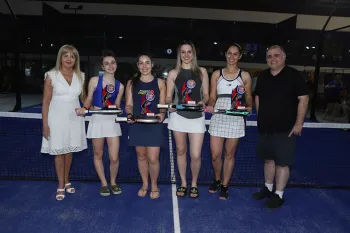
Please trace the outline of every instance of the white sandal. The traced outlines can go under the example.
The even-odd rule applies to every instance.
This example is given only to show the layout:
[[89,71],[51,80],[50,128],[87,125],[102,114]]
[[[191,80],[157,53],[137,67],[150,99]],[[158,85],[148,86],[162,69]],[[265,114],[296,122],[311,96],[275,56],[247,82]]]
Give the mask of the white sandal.
[[[56,199],[57,201],[61,201],[65,198],[65,194],[58,194],[58,192],[62,192],[65,193],[65,189],[57,189]],[[63,199],[60,199],[61,198]]]
[[[71,183],[67,183],[66,185],[65,183],[65,189],[68,193],[72,194],[75,193],[75,189],[76,188],[72,187]],[[71,186],[71,188],[67,188],[67,186]]]

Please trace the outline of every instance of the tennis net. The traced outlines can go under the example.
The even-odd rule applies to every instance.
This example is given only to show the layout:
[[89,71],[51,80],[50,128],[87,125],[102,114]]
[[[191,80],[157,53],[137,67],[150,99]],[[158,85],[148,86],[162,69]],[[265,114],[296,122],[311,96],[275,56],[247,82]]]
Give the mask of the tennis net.
[[[349,149],[350,135],[350,124],[322,123],[305,123],[302,136],[297,138],[297,148],[295,164],[292,168],[289,186],[350,188],[350,179],[348,174],[350,169],[350,153]],[[54,160],[52,156],[40,153],[42,137],[42,128],[41,113],[26,113],[0,112],[0,179],[9,179],[57,180],[54,164]],[[263,162],[256,157],[257,130],[256,121],[247,120],[246,136],[242,138],[235,156],[235,169],[231,181],[231,185],[260,185],[264,184],[263,173]],[[177,168],[176,155],[176,147],[171,133],[167,129],[167,120],[164,124],[165,147],[161,149],[159,183],[180,183],[180,178]],[[137,167],[137,157],[134,148],[128,147],[127,138],[128,125],[121,122],[122,134],[120,145],[120,165],[118,177],[119,182],[142,182]],[[74,154],[71,172],[71,180],[93,181],[98,180],[93,163],[93,152],[91,142],[88,138],[88,149]],[[199,184],[210,184],[214,176],[212,168],[209,137],[207,132],[204,139],[201,158],[202,162],[199,178]],[[103,160],[106,168],[109,168],[108,151],[106,146]],[[190,160],[188,151],[188,159],[187,174],[190,181]],[[86,117],[86,130],[88,125],[89,117]],[[205,120],[208,128],[209,120]],[[108,169],[105,169],[108,178]]]

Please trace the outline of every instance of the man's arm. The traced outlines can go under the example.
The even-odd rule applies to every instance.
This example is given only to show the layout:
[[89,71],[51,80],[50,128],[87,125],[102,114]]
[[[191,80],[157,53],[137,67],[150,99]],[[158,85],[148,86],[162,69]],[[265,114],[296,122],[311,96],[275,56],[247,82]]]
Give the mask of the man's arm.
[[289,135],[290,136],[292,135],[301,136],[301,132],[303,127],[303,125],[308,107],[309,98],[307,85],[304,78],[301,75],[299,71],[298,70],[296,74],[295,72],[295,84],[294,82],[296,92],[296,96],[299,101],[297,108],[297,112],[296,121]]
[[308,107],[309,100],[309,96],[308,95],[304,95],[302,96],[298,96],[299,103],[298,104],[297,115],[296,124],[302,126],[304,122]]
[[309,95],[309,93],[307,85],[304,78],[303,77],[298,70],[295,79],[296,91],[296,95],[299,101],[297,109],[297,118],[295,124],[300,125],[302,126],[304,122],[308,107],[309,99],[308,93]]

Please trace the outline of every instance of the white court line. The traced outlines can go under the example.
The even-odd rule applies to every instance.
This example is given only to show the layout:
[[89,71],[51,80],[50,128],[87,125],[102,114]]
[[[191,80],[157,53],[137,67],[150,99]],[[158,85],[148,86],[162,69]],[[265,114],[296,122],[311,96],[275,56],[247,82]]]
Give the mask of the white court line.
[[172,189],[172,197],[173,211],[174,229],[174,233],[179,233],[181,232],[179,214],[178,199],[176,195],[176,186],[175,182],[176,182],[175,172],[174,155],[172,141],[172,134],[170,130],[168,130],[169,142],[169,151],[170,161],[171,173]]

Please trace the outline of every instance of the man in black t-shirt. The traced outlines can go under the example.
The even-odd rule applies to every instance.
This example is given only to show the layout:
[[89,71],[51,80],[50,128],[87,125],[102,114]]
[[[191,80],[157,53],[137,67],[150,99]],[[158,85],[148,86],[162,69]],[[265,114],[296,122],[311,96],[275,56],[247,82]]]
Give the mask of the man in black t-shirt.
[[[255,103],[258,115],[257,119],[259,136],[258,137],[257,151],[258,157],[265,161],[264,165],[265,187],[258,192],[253,194],[253,198],[259,200],[266,198],[272,198],[265,203],[264,207],[272,209],[280,207],[284,202],[283,193],[289,178],[290,173],[289,166],[293,165],[296,145],[296,135],[300,137],[309,101],[307,84],[300,72],[291,67],[285,65],[286,54],[280,46],[274,45],[267,50],[267,62],[269,69],[264,70],[257,78]],[[273,185],[274,177],[276,180],[276,188],[273,193]]]

